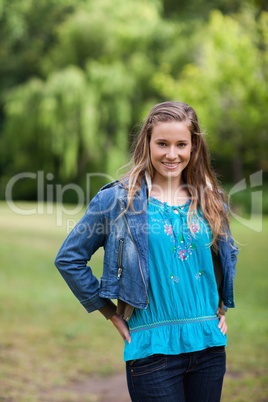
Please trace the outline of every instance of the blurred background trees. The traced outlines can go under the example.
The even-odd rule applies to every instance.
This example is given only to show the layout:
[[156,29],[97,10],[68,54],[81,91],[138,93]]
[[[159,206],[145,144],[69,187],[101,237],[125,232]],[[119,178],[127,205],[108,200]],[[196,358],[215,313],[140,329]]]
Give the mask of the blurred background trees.
[[[225,180],[232,183],[257,170],[267,170],[268,84],[268,11],[266,2],[261,0],[185,0],[179,2],[172,0],[76,0],[2,0],[0,7],[0,187],[2,199],[6,184],[12,176],[23,171],[53,173],[53,182],[63,184],[74,182],[83,187],[86,173],[101,172],[115,177],[117,169],[127,161],[134,126],[143,119],[154,104],[167,100],[180,100],[191,104],[198,113],[212,152],[213,164]],[[36,183],[30,180],[14,187],[15,198],[32,200],[36,198]]]

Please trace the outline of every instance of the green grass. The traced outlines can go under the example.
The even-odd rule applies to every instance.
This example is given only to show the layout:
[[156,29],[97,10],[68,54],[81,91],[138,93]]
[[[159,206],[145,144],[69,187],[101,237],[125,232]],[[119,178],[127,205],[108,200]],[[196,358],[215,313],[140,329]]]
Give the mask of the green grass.
[[235,222],[232,225],[232,231],[235,239],[241,243],[239,257],[237,267],[237,273],[235,282],[236,308],[228,311],[226,317],[229,328],[228,333],[227,360],[228,364],[227,375],[225,381],[223,396],[223,401],[268,401],[267,361],[268,353],[268,328],[266,307],[268,299],[267,292],[268,288],[267,259],[268,217],[263,218],[263,229],[261,233],[257,233]]
[[[0,401],[77,401],[77,396],[59,390],[77,381],[86,380],[90,374],[97,373],[104,376],[110,373],[123,371],[123,342],[110,323],[98,312],[89,315],[72,294],[54,266],[54,258],[66,234],[66,217],[61,227],[57,227],[55,214],[24,216],[11,212],[5,204],[0,203],[1,228],[0,249],[1,262],[0,279]],[[268,281],[266,269],[268,228],[268,217],[263,222],[263,231],[259,233],[254,232],[235,222],[232,225],[234,237],[242,244],[237,268],[236,287],[236,309],[230,309],[227,314],[228,332],[228,342],[227,353],[228,365],[227,374],[224,382],[223,401],[264,401],[268,399],[267,375],[268,327],[266,310]],[[101,273],[102,252],[98,251],[91,262],[98,277]],[[34,204],[18,204],[24,208],[34,208]],[[83,401],[94,400],[89,397]]]

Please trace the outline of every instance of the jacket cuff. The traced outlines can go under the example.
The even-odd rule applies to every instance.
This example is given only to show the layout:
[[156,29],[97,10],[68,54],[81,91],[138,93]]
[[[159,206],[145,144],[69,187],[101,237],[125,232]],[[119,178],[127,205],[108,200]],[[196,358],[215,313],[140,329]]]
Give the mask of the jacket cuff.
[[110,300],[108,300],[108,303],[103,307],[98,310],[104,315],[104,316],[107,320],[111,318],[116,312],[116,305]]

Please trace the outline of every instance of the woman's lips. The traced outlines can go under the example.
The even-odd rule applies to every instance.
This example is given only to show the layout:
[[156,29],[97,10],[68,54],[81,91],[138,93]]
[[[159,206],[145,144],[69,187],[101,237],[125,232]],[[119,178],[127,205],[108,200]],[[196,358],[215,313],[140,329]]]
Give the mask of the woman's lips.
[[174,169],[182,162],[172,163],[168,163],[162,162],[163,165],[169,169]]

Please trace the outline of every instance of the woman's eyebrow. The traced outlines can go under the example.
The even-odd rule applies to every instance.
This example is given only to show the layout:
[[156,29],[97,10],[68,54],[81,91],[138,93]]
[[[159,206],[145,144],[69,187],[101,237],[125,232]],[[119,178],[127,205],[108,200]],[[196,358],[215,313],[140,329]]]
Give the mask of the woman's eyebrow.
[[[168,142],[168,140],[167,139],[157,138],[154,140],[157,141]],[[188,144],[189,140],[187,139],[181,139],[176,142],[187,142]]]

